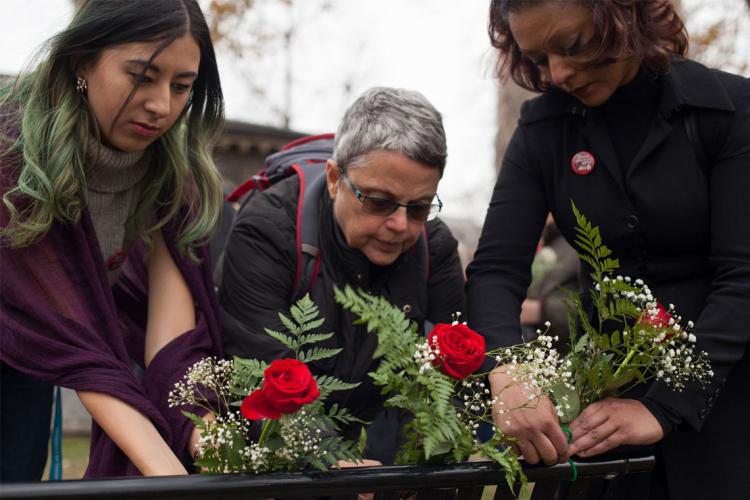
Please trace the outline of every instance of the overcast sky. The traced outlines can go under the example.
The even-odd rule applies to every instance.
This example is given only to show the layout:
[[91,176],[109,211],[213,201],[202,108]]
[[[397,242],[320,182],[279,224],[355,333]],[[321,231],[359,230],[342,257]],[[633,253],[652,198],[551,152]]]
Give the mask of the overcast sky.
[[[320,13],[314,9],[324,0],[299,0],[291,15],[296,18],[295,38],[292,45],[292,71],[291,128],[310,133],[333,131],[348,104],[365,89],[377,85],[404,87],[419,90],[443,113],[448,140],[449,160],[439,191],[446,204],[445,215],[482,222],[494,181],[494,138],[496,131],[496,83],[492,76],[493,57],[486,32],[488,0],[332,0],[333,9]],[[282,104],[286,52],[274,48],[269,57],[238,60],[219,52],[219,61],[229,118],[274,125],[282,123],[280,116],[269,103]],[[4,28],[0,32],[0,73],[17,74],[45,39],[66,25],[73,13],[70,0],[0,0],[0,13]],[[712,16],[730,9],[750,20],[743,0],[684,0],[689,8],[702,8],[700,18],[707,22]],[[736,44],[748,48],[740,52],[740,60],[750,64],[750,23]],[[250,90],[253,84],[263,86],[269,95],[266,100]],[[287,23],[288,19],[280,19],[267,22]],[[262,4],[273,0],[256,0]]]

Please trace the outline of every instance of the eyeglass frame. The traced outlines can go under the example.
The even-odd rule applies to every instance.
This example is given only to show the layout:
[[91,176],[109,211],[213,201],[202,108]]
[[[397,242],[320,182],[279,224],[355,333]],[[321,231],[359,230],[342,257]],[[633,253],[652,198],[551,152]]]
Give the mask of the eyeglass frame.
[[[391,203],[393,207],[389,213],[385,214],[378,214],[370,213],[369,215],[388,217],[394,213],[403,206],[406,210],[406,214],[409,219],[423,223],[435,219],[443,208],[443,203],[436,192],[435,197],[438,203],[412,203],[402,204],[392,199],[377,196],[365,195],[353,182],[344,170],[339,167],[338,169],[341,175],[347,182],[356,198],[364,207],[365,203],[368,199]],[[421,208],[425,206],[430,206],[426,219],[418,219],[410,216],[409,207],[417,207]]]

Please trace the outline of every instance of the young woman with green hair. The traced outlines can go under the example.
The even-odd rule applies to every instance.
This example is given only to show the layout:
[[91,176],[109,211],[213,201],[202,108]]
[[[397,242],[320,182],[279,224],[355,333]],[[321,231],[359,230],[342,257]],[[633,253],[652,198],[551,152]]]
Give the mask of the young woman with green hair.
[[[45,456],[52,384],[74,389],[94,420],[88,477],[130,474],[158,475],[187,473],[182,460],[199,437],[192,423],[168,403],[168,393],[189,366],[204,356],[221,354],[207,242],[219,218],[222,200],[219,175],[211,158],[211,146],[223,122],[223,97],[208,27],[196,0],[88,0],[77,12],[69,26],[51,39],[37,66],[0,89],[0,243],[2,360],[2,480],[29,480],[28,472],[11,470],[28,446],[19,441],[34,415],[40,415]],[[23,407],[30,400],[38,402],[36,410]]]

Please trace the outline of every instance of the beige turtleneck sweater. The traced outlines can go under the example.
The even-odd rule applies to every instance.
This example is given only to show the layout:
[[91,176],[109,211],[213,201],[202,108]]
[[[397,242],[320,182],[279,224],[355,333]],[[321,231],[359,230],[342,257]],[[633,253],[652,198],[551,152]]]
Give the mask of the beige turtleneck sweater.
[[136,229],[133,223],[128,223],[128,219],[136,210],[142,189],[142,181],[148,169],[151,157],[150,151],[127,153],[114,150],[101,144],[93,138],[89,138],[87,154],[88,161],[86,175],[86,200],[108,274],[109,284],[113,285],[117,281],[125,254],[136,238]]

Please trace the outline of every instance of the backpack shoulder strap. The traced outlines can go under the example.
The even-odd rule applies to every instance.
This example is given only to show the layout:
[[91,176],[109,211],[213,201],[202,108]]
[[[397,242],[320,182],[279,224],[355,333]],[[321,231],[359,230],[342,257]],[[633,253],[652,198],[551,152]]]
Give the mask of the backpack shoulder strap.
[[706,149],[705,144],[700,135],[695,110],[689,109],[685,111],[683,121],[687,137],[693,147],[694,151],[699,162],[699,164],[706,175],[710,174],[711,165],[709,157],[709,154]]
[[705,116],[703,121],[699,118],[702,114],[699,108],[686,107],[683,113],[683,123],[687,137],[693,148],[701,168],[707,177],[710,177],[712,167],[728,134],[732,115],[725,112],[711,112],[709,116]]
[[415,255],[418,266],[421,268],[426,283],[427,283],[430,271],[430,266],[429,243],[426,229],[426,225],[423,225],[420,235],[415,245]]
[[291,302],[295,302],[311,289],[319,270],[321,257],[319,249],[318,228],[318,218],[320,201],[323,191],[326,187],[325,167],[317,163],[300,162],[295,164],[291,167],[296,171],[300,181],[299,201],[297,207],[296,228],[297,264],[294,282],[292,287]]

